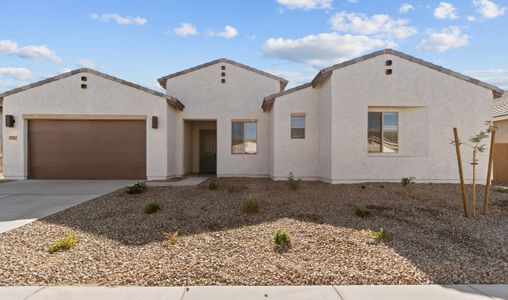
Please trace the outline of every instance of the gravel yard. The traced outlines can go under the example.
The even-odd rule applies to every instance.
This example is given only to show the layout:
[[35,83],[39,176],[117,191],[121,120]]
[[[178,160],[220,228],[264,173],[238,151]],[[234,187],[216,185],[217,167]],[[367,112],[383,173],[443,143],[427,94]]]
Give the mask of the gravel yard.
[[[0,235],[0,285],[296,285],[349,284],[508,283],[508,193],[492,192],[491,216],[463,218],[459,186],[450,184],[417,184],[405,187],[399,184],[374,184],[332,185],[316,182],[301,182],[298,190],[290,190],[287,183],[261,179],[217,179],[218,190],[208,190],[205,184],[198,187],[152,187],[144,194],[128,195],[122,190],[85,203]],[[75,247],[67,251],[50,254],[47,248],[68,233],[73,233],[80,241]],[[292,237],[292,245],[287,251],[276,251],[272,239],[278,229],[286,229]],[[259,205],[259,214],[245,214],[241,208],[248,197],[256,199]],[[391,238],[386,241],[375,240],[367,229],[384,228]],[[160,205],[160,211],[150,215],[143,213],[144,206],[155,201]],[[363,219],[354,214],[355,207],[367,208],[371,215]],[[175,243],[166,243],[166,237],[178,231],[179,236]]]

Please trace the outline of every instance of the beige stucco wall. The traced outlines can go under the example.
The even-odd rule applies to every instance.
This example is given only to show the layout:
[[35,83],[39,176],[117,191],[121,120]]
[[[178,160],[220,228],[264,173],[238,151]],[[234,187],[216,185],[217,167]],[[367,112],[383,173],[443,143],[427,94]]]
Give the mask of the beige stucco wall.
[[[282,132],[274,135],[275,179],[287,175],[288,170],[294,170],[295,176],[304,178],[318,176],[322,180],[334,183],[345,183],[367,181],[399,181],[403,177],[415,176],[419,182],[456,182],[458,178],[455,151],[450,142],[453,138],[452,128],[457,126],[463,141],[485,129],[485,121],[491,120],[492,102],[492,91],[479,86],[395,56],[386,54],[336,70],[330,78],[313,89],[309,88],[278,98],[274,106],[274,120],[281,123],[273,130]],[[367,145],[368,110],[375,111],[399,111],[399,152],[395,154],[368,153]],[[297,147],[296,142],[284,137],[289,135],[289,115],[292,111],[307,113],[308,136]],[[471,150],[463,145],[463,156],[466,179],[472,178],[468,163],[471,159]],[[482,181],[486,176],[487,154],[480,154],[479,177]],[[393,61],[393,75],[385,75],[385,62],[388,58]],[[316,159],[320,161],[318,170],[314,169]],[[320,122],[319,129],[315,128],[316,122]]]
[[[4,139],[3,143],[5,157],[4,174],[7,179],[27,179],[27,120],[23,120],[23,114],[65,114],[98,115],[137,115],[146,117],[147,143],[147,176],[148,180],[165,179],[171,174],[168,170],[168,136],[167,131],[168,127],[167,120],[175,115],[174,110],[168,106],[165,99],[89,73],[81,73],[8,96],[4,100],[4,113],[14,115],[16,122],[14,128],[6,128],[5,136],[17,136],[17,140]],[[159,129],[151,129],[151,116],[157,116],[159,120]],[[81,75],[86,75],[88,79],[88,89],[81,89]]]
[[[492,103],[492,91],[393,55],[383,55],[335,71],[331,77],[332,89],[332,182],[344,182],[365,180],[392,180],[396,181],[405,176],[413,176],[422,181],[456,181],[458,177],[454,148],[449,144],[453,137],[452,128],[457,127],[463,140],[485,129],[484,123],[491,119]],[[374,106],[391,106],[388,111],[397,110],[398,107],[409,107],[399,114],[399,142],[400,152],[396,154],[367,154],[367,122],[368,108]],[[480,155],[479,178],[486,178],[486,155]],[[385,75],[385,62],[388,58],[393,61],[393,74],[389,76]],[[463,153],[464,162],[471,161],[471,153],[464,146]],[[466,172],[466,178],[471,178],[470,172]]]
[[[269,176],[270,170],[269,162],[270,136],[270,115],[261,109],[263,98],[280,90],[280,81],[247,70],[228,63],[218,63],[168,80],[166,85],[168,94],[179,98],[185,105],[185,109],[175,121],[177,129],[175,133],[178,143],[184,145],[183,120],[216,120],[217,130],[217,176]],[[257,133],[257,155],[245,155],[231,154],[231,142],[232,120],[241,120],[257,120],[258,124]],[[185,149],[178,147],[175,159],[177,174],[183,175],[185,171],[184,164],[184,155]],[[221,65],[226,65],[226,84],[221,84]]]

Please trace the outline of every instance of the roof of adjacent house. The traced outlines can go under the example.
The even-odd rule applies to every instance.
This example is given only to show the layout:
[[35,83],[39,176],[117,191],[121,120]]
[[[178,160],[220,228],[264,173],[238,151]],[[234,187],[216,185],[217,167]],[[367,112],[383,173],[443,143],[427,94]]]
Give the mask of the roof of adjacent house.
[[119,83],[139,90],[162,98],[166,99],[167,103],[171,106],[178,110],[183,110],[185,106],[176,98],[171,96],[128,81],[88,68],[80,68],[68,72],[39,81],[17,88],[10,90],[0,94],[0,106],[3,99],[5,97],[36,87],[81,73],[86,73],[93,74],[100,77],[114,81]]
[[492,91],[495,99],[500,97],[504,92],[504,90],[490,84],[459,73],[412,56],[392,49],[384,49],[350,60],[322,69],[318,73],[311,82],[295,88],[265,97],[262,106],[264,110],[269,109],[274,102],[276,98],[296,91],[309,86],[309,83],[313,88],[326,79],[330,77],[335,70],[361,62],[381,55],[388,54],[394,55],[429,68],[466,81],[483,87]]
[[229,59],[223,58],[215,60],[199,65],[177,72],[162,77],[158,79],[159,84],[164,88],[166,88],[166,84],[167,80],[176,77],[193,72],[200,69],[219,63],[228,63],[247,70],[279,81],[280,83],[280,90],[283,91],[289,82],[285,79],[280,77],[254,68],[237,62]]
[[493,117],[495,118],[508,117],[508,90],[501,98],[494,101],[493,110]]

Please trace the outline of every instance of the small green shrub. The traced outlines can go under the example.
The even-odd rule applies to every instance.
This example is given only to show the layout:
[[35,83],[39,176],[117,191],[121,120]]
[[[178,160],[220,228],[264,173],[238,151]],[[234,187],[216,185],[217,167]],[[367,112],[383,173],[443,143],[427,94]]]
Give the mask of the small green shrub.
[[388,240],[389,238],[389,236],[387,232],[382,228],[381,227],[379,231],[370,230],[371,235],[376,239],[381,240]]
[[160,210],[160,207],[158,203],[152,202],[153,203],[149,203],[144,209],[145,214],[152,214]]
[[291,238],[288,232],[284,230],[278,230],[273,239],[276,246],[277,247],[281,249],[288,248],[291,244]]
[[365,218],[369,216],[370,216],[370,211],[366,208],[362,208],[357,207],[354,211],[355,215],[356,215],[361,218]]
[[495,187],[494,189],[496,192],[503,193],[508,193],[508,187],[504,187],[498,186],[499,187]]
[[213,180],[209,182],[207,186],[208,189],[211,190],[217,190],[218,188],[218,186],[215,180]]
[[404,186],[410,185],[415,183],[415,179],[417,178],[414,177],[403,177],[401,180],[401,184]]
[[129,194],[140,194],[144,192],[148,189],[145,183],[143,182],[139,182],[135,184],[127,187],[127,189],[126,193]]
[[72,234],[66,234],[63,239],[55,243],[48,248],[48,252],[50,253],[54,253],[60,251],[64,251],[69,249],[76,245],[79,242],[77,238]]
[[290,172],[287,179],[288,184],[290,189],[293,190],[297,190],[299,187],[300,180],[296,180],[294,177],[293,172]]
[[243,212],[247,214],[255,214],[259,212],[259,205],[256,199],[253,195],[251,195],[247,197],[247,199],[243,205]]

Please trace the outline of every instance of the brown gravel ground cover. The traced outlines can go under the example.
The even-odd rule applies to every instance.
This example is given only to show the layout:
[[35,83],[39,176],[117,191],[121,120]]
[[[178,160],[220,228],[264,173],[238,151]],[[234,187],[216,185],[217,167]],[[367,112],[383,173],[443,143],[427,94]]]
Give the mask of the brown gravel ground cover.
[[[492,192],[491,216],[465,219],[462,215],[459,185],[446,184],[417,184],[405,187],[397,183],[337,185],[314,182],[301,182],[299,190],[290,190],[286,182],[274,182],[268,179],[225,179],[217,179],[218,190],[208,190],[205,184],[198,187],[152,187],[142,195],[127,195],[121,190],[87,202],[22,227],[0,235],[0,285],[285,285],[340,284],[508,283],[508,194]],[[48,246],[72,232],[80,241],[75,247],[65,252],[47,253]],[[286,229],[292,237],[292,246],[286,251],[276,251],[272,239],[278,229]],[[259,214],[245,214],[242,210],[243,203],[250,196],[256,198],[259,204]],[[392,238],[387,241],[376,241],[367,230],[383,227]],[[160,204],[161,210],[151,215],[144,214],[143,207],[154,201]],[[359,218],[353,212],[356,207],[366,207],[372,214],[366,218]],[[166,237],[178,231],[180,237],[173,243],[165,243]]]

